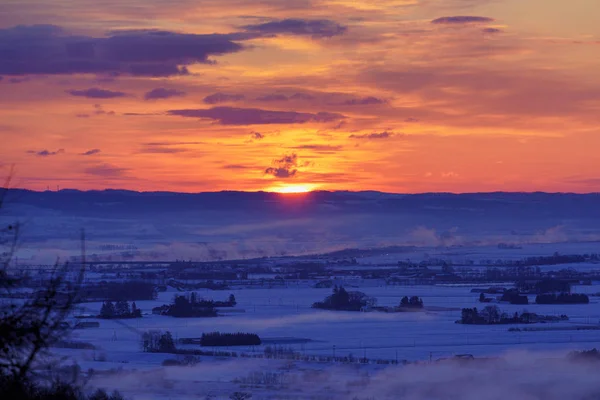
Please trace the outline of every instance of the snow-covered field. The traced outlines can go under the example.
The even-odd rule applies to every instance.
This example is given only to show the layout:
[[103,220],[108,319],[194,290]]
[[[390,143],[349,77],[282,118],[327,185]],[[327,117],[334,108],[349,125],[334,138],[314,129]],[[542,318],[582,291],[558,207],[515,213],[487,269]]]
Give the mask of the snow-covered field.
[[[58,350],[59,354],[73,358],[85,370],[92,368],[97,371],[123,368],[123,378],[95,378],[93,383],[122,390],[136,399],[181,398],[212,394],[226,396],[234,391],[243,389],[245,384],[232,382],[257,371],[280,373],[289,362],[281,360],[201,358],[201,363],[194,367],[161,367],[162,360],[177,356],[142,353],[139,334],[152,329],[170,331],[175,338],[198,337],[204,332],[257,332],[262,339],[289,338],[311,339],[309,343],[284,345],[304,354],[364,357],[371,359],[403,360],[427,362],[460,354],[471,354],[476,357],[510,355],[521,369],[534,358],[561,357],[571,350],[600,347],[600,330],[568,330],[525,332],[508,332],[509,326],[468,326],[455,323],[462,307],[481,307],[477,300],[478,295],[470,292],[471,286],[387,286],[367,281],[357,289],[377,298],[380,305],[397,305],[405,295],[422,297],[426,307],[435,310],[442,308],[449,311],[390,313],[331,312],[311,309],[310,305],[330,294],[330,289],[317,289],[306,286],[272,289],[241,289],[223,292],[199,291],[202,296],[218,299],[233,292],[238,302],[236,308],[246,311],[216,318],[198,318],[180,319],[149,314],[138,320],[113,321],[101,320],[100,327],[74,331],[72,339],[95,344],[96,350]],[[387,374],[398,374],[400,381],[405,374],[414,374],[417,367],[368,365],[364,366],[295,362],[285,374],[286,385],[257,385],[259,389],[244,388],[257,396],[282,396],[291,387],[302,386],[305,394],[310,385],[296,382],[299,374],[312,370],[319,371],[321,389],[338,381],[345,382],[369,375],[369,387],[375,388],[372,380]],[[499,304],[500,308],[508,313],[527,311],[554,315],[567,314],[571,320],[561,323],[529,325],[549,327],[600,326],[600,301],[594,297],[588,305],[521,305]],[[161,292],[157,300],[136,302],[144,313],[150,313],[152,307],[170,302],[175,291]],[[264,351],[263,346],[230,348],[225,350],[258,354]],[[600,285],[575,287],[574,291],[593,293],[600,292]],[[84,312],[99,312],[100,303],[87,303]],[[435,364],[427,367],[439,372],[442,366]],[[337,387],[338,395],[344,398],[342,387]],[[334,378],[339,374],[345,378]]]

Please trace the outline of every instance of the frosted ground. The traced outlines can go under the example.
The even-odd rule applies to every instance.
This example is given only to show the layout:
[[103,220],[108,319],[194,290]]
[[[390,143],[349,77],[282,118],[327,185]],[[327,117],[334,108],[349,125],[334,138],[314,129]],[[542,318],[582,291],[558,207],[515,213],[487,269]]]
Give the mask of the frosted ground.
[[[92,368],[98,371],[119,368],[123,369],[119,379],[95,378],[94,384],[118,388],[136,399],[191,398],[213,394],[225,398],[235,390],[244,390],[254,393],[256,398],[283,398],[294,395],[308,396],[312,389],[321,394],[328,393],[339,399],[347,398],[349,387],[356,393],[382,390],[379,396],[389,396],[384,390],[390,383],[385,376],[393,376],[395,384],[414,374],[416,368],[429,368],[424,374],[437,381],[436,387],[448,381],[446,366],[439,364],[412,366],[352,366],[267,360],[202,357],[201,363],[195,367],[161,367],[161,361],[176,356],[142,353],[139,334],[149,329],[170,330],[176,338],[199,337],[202,332],[256,332],[264,339],[291,338],[312,339],[308,344],[284,344],[304,354],[312,354],[365,357],[372,359],[394,359],[426,362],[459,354],[471,354],[477,358],[502,356],[514,366],[488,366],[471,372],[490,380],[494,374],[502,373],[517,376],[515,370],[521,369],[530,373],[539,372],[539,363],[547,364],[548,359],[559,365],[565,362],[559,360],[570,350],[600,347],[600,331],[572,331],[508,332],[509,326],[467,326],[453,323],[460,318],[460,308],[479,306],[476,294],[470,293],[471,287],[443,286],[385,286],[379,281],[353,281],[362,291],[377,298],[380,305],[397,305],[403,295],[416,295],[422,297],[427,308],[440,311],[413,312],[389,314],[379,313],[330,312],[311,309],[310,304],[328,295],[331,289],[315,289],[301,283],[295,287],[272,289],[240,289],[222,292],[199,292],[204,296],[217,299],[233,293],[244,312],[217,318],[178,319],[164,316],[146,315],[141,319],[122,322],[101,320],[101,328],[75,331],[72,339],[93,343],[98,350],[60,350],[60,354],[76,360],[84,370]],[[535,305],[522,306],[501,304],[499,308],[509,313],[528,311],[553,315],[568,314],[569,322],[536,325],[547,327],[569,327],[585,325],[600,325],[600,302],[593,296],[589,305]],[[271,371],[285,377],[286,385],[257,385],[253,388],[235,381],[250,375],[254,371]],[[153,307],[170,302],[175,291],[171,289],[160,294],[156,301],[140,301],[136,304],[147,314]],[[600,293],[600,285],[574,287],[575,292]],[[263,352],[262,346],[229,348],[240,353]],[[85,312],[98,312],[100,303],[85,304]],[[565,365],[548,372],[548,382]],[[411,380],[412,390],[420,396],[421,389]],[[324,371],[317,378],[306,373],[313,370]],[[430,397],[405,397],[414,399],[439,398],[430,393]],[[386,385],[376,382],[384,378]],[[600,388],[592,385],[592,391]]]
[[[89,385],[118,389],[134,400],[226,398],[235,391],[253,392],[253,399],[475,399],[479,400],[512,399],[600,399],[597,367],[565,361],[568,351],[600,347],[600,330],[567,330],[577,326],[600,327],[600,298],[593,296],[588,305],[498,305],[507,313],[527,311],[553,315],[568,314],[570,321],[540,325],[562,330],[527,332],[508,332],[509,326],[464,326],[455,323],[462,307],[481,306],[469,286],[385,286],[383,282],[339,278],[341,284],[377,298],[380,305],[396,305],[404,295],[422,297],[427,311],[395,314],[331,312],[310,309],[310,305],[328,295],[331,290],[311,288],[313,282],[303,282],[284,288],[236,288],[230,291],[202,292],[203,296],[219,300],[233,293],[242,312],[217,318],[179,319],[149,314],[153,307],[171,302],[174,289],[159,294],[158,300],[136,302],[145,314],[143,319],[120,322],[100,320],[100,328],[74,331],[72,340],[93,343],[95,351],[56,349],[58,354],[88,370],[120,372],[94,375]],[[52,263],[79,254],[79,231],[86,228],[88,255],[119,260],[120,253],[103,250],[118,245],[136,249],[135,260],[203,260],[263,258],[269,264],[299,261],[276,258],[285,254],[308,255],[354,247],[417,246],[398,253],[381,253],[356,260],[364,268],[388,268],[401,261],[450,260],[458,268],[486,268],[484,260],[516,260],[529,256],[600,253],[600,211],[598,195],[496,193],[455,195],[448,194],[396,195],[377,193],[314,193],[301,197],[290,197],[261,193],[218,193],[196,194],[61,191],[38,193],[17,190],[9,199],[1,221],[24,223],[18,265]],[[364,366],[260,359],[203,357],[196,367],[162,367],[162,362],[174,355],[142,353],[139,335],[150,329],[169,330],[176,338],[195,337],[212,330],[256,332],[269,343],[285,337],[284,345],[304,354],[365,357],[375,359],[419,361],[415,364],[394,366],[371,364]],[[503,361],[469,364],[434,362],[460,353],[477,357],[501,357]],[[540,267],[544,270],[570,268],[589,271],[600,269],[600,265],[590,263]],[[574,292],[600,293],[598,281],[590,286],[574,287]],[[257,355],[265,350],[259,346],[234,350]],[[90,302],[82,312],[97,313],[101,304]],[[276,379],[266,382],[256,373],[273,373]],[[499,243],[514,245],[508,249],[498,248]],[[311,340],[300,344],[290,338]]]

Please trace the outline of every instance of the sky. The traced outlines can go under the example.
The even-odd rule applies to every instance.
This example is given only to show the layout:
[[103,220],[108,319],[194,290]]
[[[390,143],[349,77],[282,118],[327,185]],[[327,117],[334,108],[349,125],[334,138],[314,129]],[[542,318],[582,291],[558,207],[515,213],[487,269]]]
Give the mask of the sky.
[[3,0],[0,9],[0,173],[14,167],[13,185],[38,190],[62,188],[192,192],[230,190],[258,191],[373,190],[392,192],[458,192],[503,191],[600,192],[600,62],[600,2],[592,0]]

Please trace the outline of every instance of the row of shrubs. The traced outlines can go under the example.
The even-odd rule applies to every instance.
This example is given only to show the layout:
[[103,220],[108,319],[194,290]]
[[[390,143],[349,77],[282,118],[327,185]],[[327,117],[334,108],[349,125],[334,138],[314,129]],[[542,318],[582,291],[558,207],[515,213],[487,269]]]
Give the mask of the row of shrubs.
[[[538,304],[589,304],[589,298],[586,294],[566,293],[561,293],[559,294],[541,294],[536,296],[535,302]],[[528,296],[522,295],[515,289],[511,289],[504,292],[499,301],[505,301],[515,305],[525,305],[529,304]],[[484,293],[480,293],[479,302],[488,303],[492,301],[492,298],[485,297]]]
[[200,340],[201,346],[248,346],[261,345],[261,339],[257,334],[249,333],[227,333],[214,332],[210,333],[203,333]]
[[101,308],[100,313],[97,317],[104,319],[119,319],[138,318],[142,317],[141,309],[137,308],[135,301],[130,305],[126,300],[120,300],[113,304],[111,301],[104,302]]

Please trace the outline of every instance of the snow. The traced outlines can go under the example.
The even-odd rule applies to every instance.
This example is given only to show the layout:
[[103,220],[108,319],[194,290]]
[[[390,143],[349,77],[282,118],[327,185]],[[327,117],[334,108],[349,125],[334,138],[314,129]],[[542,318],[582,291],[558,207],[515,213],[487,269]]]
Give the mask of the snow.
[[[476,294],[470,293],[471,287],[451,286],[383,286],[365,285],[358,289],[377,298],[380,305],[397,305],[404,295],[422,297],[426,307],[450,309],[456,310],[396,313],[358,312],[335,312],[311,309],[310,305],[330,294],[331,289],[320,289],[304,286],[286,288],[238,289],[224,292],[198,291],[203,297],[219,299],[233,292],[238,302],[237,308],[244,309],[245,313],[228,314],[224,317],[180,319],[149,314],[152,308],[171,301],[174,292],[162,292],[156,301],[137,301],[137,305],[145,314],[142,319],[118,321],[101,319],[99,328],[73,331],[72,340],[94,343],[98,350],[80,350],[56,349],[57,353],[75,359],[84,369],[105,370],[117,368],[151,374],[161,370],[160,380],[166,382],[190,381],[177,372],[184,367],[160,367],[162,360],[178,357],[171,355],[142,353],[140,342],[141,333],[153,329],[172,332],[174,338],[199,337],[204,332],[254,332],[265,338],[301,338],[312,339],[307,343],[288,343],[284,346],[305,354],[365,357],[373,359],[424,361],[452,356],[458,354],[471,354],[477,357],[495,356],[515,351],[550,351],[562,354],[574,349],[588,349],[600,346],[598,331],[578,331],[572,330],[525,332],[509,332],[508,328],[516,325],[472,326],[456,324],[462,307],[482,307]],[[280,360],[246,359],[221,359],[202,357],[202,363],[210,363],[209,373],[203,371],[201,381],[210,384],[201,386],[232,393],[236,386],[230,382],[252,371],[265,370],[275,371],[286,363]],[[529,325],[547,327],[590,325],[600,326],[600,301],[594,297],[588,305],[542,305],[532,304],[525,306],[498,304],[508,314],[525,310],[538,313],[555,315],[566,314],[571,318],[568,322]],[[222,350],[257,354],[263,352],[265,346],[227,348]],[[101,303],[86,303],[84,312],[98,312]],[[600,292],[600,286],[574,287],[574,291]],[[156,398],[137,385],[130,393],[150,395],[136,398]],[[323,369],[323,365],[307,365],[306,368]],[[100,357],[107,361],[95,361]]]

